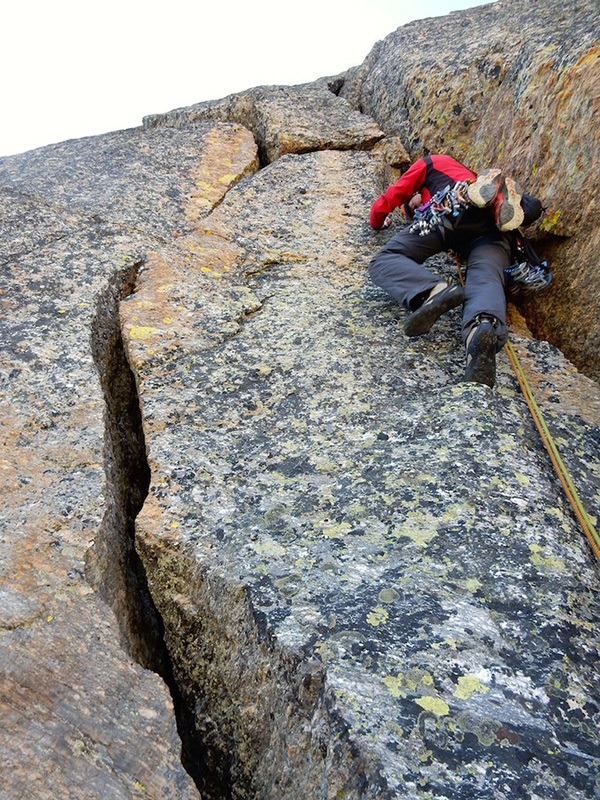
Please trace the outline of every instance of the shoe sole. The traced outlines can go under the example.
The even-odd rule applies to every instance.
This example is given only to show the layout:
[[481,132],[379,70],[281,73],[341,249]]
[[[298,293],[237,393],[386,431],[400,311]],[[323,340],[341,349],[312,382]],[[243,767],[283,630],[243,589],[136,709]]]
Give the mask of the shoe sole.
[[464,290],[458,286],[454,286],[451,291],[445,290],[439,294],[447,295],[436,302],[426,303],[414,312],[407,320],[404,326],[404,332],[406,336],[413,337],[423,335],[429,331],[435,322],[441,315],[463,303],[464,301]]
[[479,208],[483,208],[489,205],[495,198],[499,190],[501,183],[498,179],[501,174],[501,169],[489,169],[480,174],[474,183],[469,186],[467,192],[470,200]]
[[497,224],[498,228],[502,231],[507,231],[512,230],[520,226],[524,219],[524,212],[521,206],[522,193],[521,187],[510,178],[506,178],[503,190],[503,201],[499,208]]
[[473,382],[485,384],[491,388],[494,386],[496,377],[496,353],[497,335],[493,328],[482,331],[477,341],[478,349],[478,353],[472,359],[466,368],[464,381],[468,382]]

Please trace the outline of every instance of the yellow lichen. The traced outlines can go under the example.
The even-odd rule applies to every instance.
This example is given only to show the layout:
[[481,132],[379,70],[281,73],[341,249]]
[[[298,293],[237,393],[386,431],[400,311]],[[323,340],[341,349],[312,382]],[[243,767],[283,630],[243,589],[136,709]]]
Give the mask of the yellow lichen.
[[340,524],[330,525],[324,526],[322,530],[323,535],[327,537],[327,538],[338,539],[344,538],[346,534],[350,531],[352,526],[349,523],[345,522]]
[[437,534],[437,521],[431,518],[419,511],[413,511],[408,514],[404,523],[400,526],[394,528],[392,532],[395,537],[406,537],[410,539],[419,547],[426,547],[429,543]]
[[410,691],[415,691],[420,686],[433,686],[433,678],[428,672],[419,668],[413,668],[408,670],[404,677],[404,683]]
[[561,215],[561,211],[557,209],[553,214],[545,217],[540,223],[539,228],[542,231],[551,232],[552,230],[557,224]]
[[538,545],[532,543],[529,547],[531,554],[530,558],[532,563],[537,567],[548,572],[566,572],[566,565],[563,560],[549,555],[545,556],[542,553],[542,548]]
[[395,677],[389,676],[383,677],[383,682],[387,687],[392,695],[397,698],[399,697],[406,698],[407,696],[406,692],[401,688],[403,683],[402,677],[401,675]]
[[395,602],[399,598],[399,594],[395,588],[391,587],[387,587],[380,591],[378,597],[380,602],[388,604]]
[[389,615],[386,609],[380,607],[376,607],[367,615],[366,619],[369,624],[376,627],[383,623],[387,622]]
[[271,537],[263,536],[260,541],[252,542],[251,547],[258,555],[277,556],[283,556],[286,552],[285,548],[273,539]]
[[517,480],[521,485],[525,487],[529,486],[530,481],[528,476],[525,475],[519,472],[515,473]]
[[489,688],[483,684],[476,677],[468,675],[463,675],[458,678],[458,685],[453,695],[459,699],[468,700],[474,693],[484,693],[490,690]]
[[416,699],[416,703],[424,709],[438,716],[446,716],[449,714],[450,710],[449,706],[440,698],[429,696],[423,696]]
[[140,340],[145,340],[153,337],[160,334],[160,330],[156,328],[148,326],[135,326],[130,329],[129,335],[131,339]]

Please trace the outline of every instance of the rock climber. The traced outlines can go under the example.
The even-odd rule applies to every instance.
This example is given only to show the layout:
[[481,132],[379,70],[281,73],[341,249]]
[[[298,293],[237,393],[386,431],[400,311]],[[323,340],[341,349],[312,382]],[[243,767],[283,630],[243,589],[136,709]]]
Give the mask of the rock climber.
[[[383,289],[409,312],[404,324],[405,335],[412,337],[425,334],[442,314],[462,304],[462,338],[466,351],[465,380],[494,386],[496,374],[495,356],[507,341],[505,278],[504,270],[511,264],[511,231],[523,224],[530,224],[542,213],[541,202],[529,195],[523,195],[517,183],[493,167],[478,175],[449,155],[432,155],[417,159],[401,178],[373,203],[370,214],[370,226],[377,231],[389,224],[391,212],[398,207],[412,223],[393,236],[371,261],[369,271],[372,281]],[[431,256],[450,249],[467,262],[465,286],[446,282],[422,265]]]

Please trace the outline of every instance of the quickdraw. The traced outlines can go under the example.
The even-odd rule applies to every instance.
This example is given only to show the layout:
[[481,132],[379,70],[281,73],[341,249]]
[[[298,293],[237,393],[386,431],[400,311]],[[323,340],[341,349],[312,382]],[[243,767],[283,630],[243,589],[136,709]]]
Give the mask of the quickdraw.
[[471,204],[467,194],[468,181],[457,182],[454,186],[449,185],[435,194],[428,202],[415,210],[414,219],[409,228],[410,233],[418,233],[422,237],[446,222],[452,223],[452,218],[456,222],[456,218]]
[[538,292],[546,288],[550,283],[552,279],[552,274],[548,267],[547,262],[543,261],[538,265],[523,261],[505,269],[504,272],[506,279],[506,290],[512,294],[517,294],[521,292],[528,293]]
[[515,232],[512,238],[513,258],[515,259],[513,265],[504,270],[505,278],[505,285],[508,292],[514,295],[523,294],[529,294],[543,290],[549,285],[552,279],[552,274],[546,261],[541,259],[535,251],[531,242],[519,232]]

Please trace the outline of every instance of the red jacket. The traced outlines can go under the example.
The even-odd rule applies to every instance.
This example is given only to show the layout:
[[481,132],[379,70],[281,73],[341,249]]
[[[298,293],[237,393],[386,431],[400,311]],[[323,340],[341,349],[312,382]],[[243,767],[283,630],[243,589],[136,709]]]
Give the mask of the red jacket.
[[420,192],[422,196],[422,203],[426,203],[432,195],[444,188],[449,184],[454,185],[457,181],[476,180],[476,174],[450,156],[446,155],[434,155],[419,159],[403,174],[401,178],[376,200],[372,206],[370,214],[370,226],[377,230],[381,229],[388,214],[395,209],[410,200],[415,193]]

